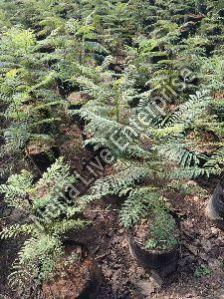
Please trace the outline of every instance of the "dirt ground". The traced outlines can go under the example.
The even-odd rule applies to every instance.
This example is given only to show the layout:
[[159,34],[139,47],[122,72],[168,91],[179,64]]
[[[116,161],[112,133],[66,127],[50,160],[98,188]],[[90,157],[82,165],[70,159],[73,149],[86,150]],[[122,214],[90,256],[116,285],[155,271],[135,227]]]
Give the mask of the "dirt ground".
[[118,211],[120,203],[116,199],[112,202],[95,205],[88,211],[86,216],[94,223],[88,229],[88,233],[83,233],[79,237],[80,241],[88,245],[90,252],[95,258],[103,273],[103,278],[98,299],[141,299],[145,298],[158,299],[184,299],[191,298],[195,299],[204,298],[220,299],[224,298],[224,286],[223,279],[224,275],[223,271],[224,267],[224,233],[215,227],[211,222],[206,219],[204,212],[208,197],[188,196],[171,200],[172,207],[174,212],[178,217],[179,226],[181,233],[181,256],[177,272],[171,277],[161,286],[154,280],[150,276],[144,269],[140,267],[130,253],[128,241],[126,233],[119,223]]
[[[172,192],[168,192],[166,195],[171,206],[171,210],[177,221],[180,232],[180,258],[178,270],[173,276],[168,278],[163,285],[159,285],[136,261],[130,253],[127,233],[120,224],[119,217],[119,211],[122,203],[120,199],[115,198],[95,203],[86,212],[86,216],[92,223],[86,230],[72,237],[87,246],[91,255],[95,260],[102,272],[101,284],[98,299],[186,299],[190,298],[195,299],[209,298],[214,299],[224,299],[224,232],[215,227],[205,216],[205,208],[208,200],[216,184],[212,184],[207,188],[209,192],[194,193],[198,195],[183,195]],[[11,248],[11,244],[4,245],[3,242],[0,246],[0,254],[3,266],[0,270],[0,299],[7,298],[3,296],[9,292],[4,288],[5,282],[5,272],[9,267],[8,257]],[[70,164],[74,163],[76,169],[85,172],[85,166],[79,164],[79,157],[75,160],[73,155]],[[91,159],[91,154],[86,154],[82,160],[87,160]],[[195,182],[189,182],[190,188],[195,186]],[[70,152],[70,146],[66,146],[66,152]]]

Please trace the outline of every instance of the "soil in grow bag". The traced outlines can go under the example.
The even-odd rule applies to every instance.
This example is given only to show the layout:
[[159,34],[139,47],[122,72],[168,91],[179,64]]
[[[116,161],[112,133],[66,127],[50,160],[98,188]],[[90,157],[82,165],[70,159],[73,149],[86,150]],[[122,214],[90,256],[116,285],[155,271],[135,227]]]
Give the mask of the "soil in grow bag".
[[93,299],[97,298],[98,293],[101,279],[100,271],[95,262],[82,247],[71,241],[69,246],[66,241],[65,257],[61,259],[56,268],[54,272],[54,276],[52,280],[43,286],[43,291],[46,298],[51,299],[57,298],[64,299]]

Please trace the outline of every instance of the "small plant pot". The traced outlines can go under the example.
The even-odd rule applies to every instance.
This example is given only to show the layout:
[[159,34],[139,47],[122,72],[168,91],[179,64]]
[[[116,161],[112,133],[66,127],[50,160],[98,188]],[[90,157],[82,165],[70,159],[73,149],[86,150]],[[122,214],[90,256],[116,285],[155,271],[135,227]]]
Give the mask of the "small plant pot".
[[223,230],[224,230],[224,189],[222,186],[223,183],[219,182],[217,185],[212,196],[209,201],[206,208],[206,214],[211,221],[219,228]]
[[130,237],[129,239],[130,251],[133,257],[138,261],[141,266],[147,270],[157,279],[159,278],[163,279],[167,277],[176,271],[178,266],[179,254],[179,246],[177,246],[170,250],[164,251],[148,250],[146,249],[133,238],[135,237]]
[[101,281],[101,273],[96,263],[93,258],[89,256],[88,252],[79,245],[74,241],[66,241],[65,246],[65,251],[67,256],[77,252],[77,249],[80,253],[82,250],[81,256],[81,260],[68,265],[65,263],[65,259],[61,261],[62,267],[57,268],[57,273],[52,281],[48,283],[43,286],[43,292],[46,298],[51,299],[56,299],[54,298],[63,299],[95,299],[97,298]]

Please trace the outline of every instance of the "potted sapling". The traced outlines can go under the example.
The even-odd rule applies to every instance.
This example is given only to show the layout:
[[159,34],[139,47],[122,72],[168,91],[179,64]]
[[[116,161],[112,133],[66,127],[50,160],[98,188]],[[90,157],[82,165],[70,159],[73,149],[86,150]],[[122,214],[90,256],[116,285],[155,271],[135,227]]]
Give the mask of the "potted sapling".
[[18,222],[3,227],[0,233],[1,239],[8,239],[13,238],[17,240],[25,240],[12,267],[12,272],[9,276],[9,284],[12,290],[16,292],[21,298],[39,298],[40,293],[49,298],[87,298],[92,299],[96,298],[100,281],[100,273],[98,267],[86,248],[76,240],[72,240],[68,237],[71,231],[79,232],[85,228],[88,223],[83,215],[85,205],[78,202],[75,198],[69,197],[68,188],[72,188],[76,183],[76,177],[70,174],[70,170],[68,166],[64,161],[61,156],[42,176],[39,180],[36,180],[30,172],[22,169],[21,173],[11,176],[6,183],[0,186],[0,192],[4,194],[4,199],[7,204],[23,215]]
[[[129,209],[129,216],[134,217],[132,222],[131,220],[123,214],[122,217],[124,224],[128,229],[130,252],[139,263],[144,268],[157,278],[163,279],[169,276],[177,270],[179,255],[178,232],[175,221],[171,214],[163,199],[159,198],[155,201],[145,201],[146,205],[138,209],[142,213],[136,213],[136,209],[132,215]],[[126,208],[123,212],[124,213],[128,212]],[[136,215],[140,214],[144,217],[140,217]],[[142,203],[143,205],[144,200],[143,198]]]

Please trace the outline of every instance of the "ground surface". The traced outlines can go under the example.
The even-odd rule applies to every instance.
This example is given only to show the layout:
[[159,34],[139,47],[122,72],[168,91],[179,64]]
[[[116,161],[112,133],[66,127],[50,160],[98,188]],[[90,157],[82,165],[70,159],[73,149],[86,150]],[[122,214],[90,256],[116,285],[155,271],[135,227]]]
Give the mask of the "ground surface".
[[[190,298],[195,299],[209,298],[214,299],[224,299],[224,232],[216,228],[205,216],[205,208],[209,197],[214,189],[215,184],[211,184],[208,189],[208,192],[194,193],[198,195],[181,195],[176,192],[168,192],[166,195],[178,224],[180,231],[181,256],[177,272],[171,277],[161,286],[154,280],[150,276],[135,260],[130,253],[128,240],[126,231],[121,226],[119,220],[119,211],[122,203],[121,199],[113,198],[92,205],[86,213],[86,217],[93,223],[83,232],[77,235],[73,235],[74,239],[86,244],[91,255],[96,261],[103,274],[98,299],[184,299]],[[2,296],[9,293],[7,287],[5,287],[7,273],[15,256],[16,248],[19,244],[1,242],[0,246],[1,266],[0,273],[0,298],[14,298]],[[82,163],[80,163],[80,157],[75,155],[67,156],[66,153],[70,153],[70,145],[67,144],[63,153],[65,155],[71,166],[85,176],[85,167],[92,158],[90,153],[83,154]],[[1,204],[1,214],[8,217],[8,210]],[[20,216],[15,213],[10,216],[13,223],[16,222]],[[189,188],[194,189],[196,182],[189,182]],[[89,186],[85,188],[81,186],[82,193],[85,193]],[[67,134],[70,137],[72,130]]]
[[107,203],[96,205],[87,213],[87,217],[93,221],[93,225],[88,230],[88,234],[83,233],[80,240],[89,246],[91,254],[94,255],[98,264],[102,269],[103,275],[103,279],[98,299],[111,299],[122,298],[139,299],[143,298],[162,299],[209,298],[220,299],[224,298],[224,274],[223,270],[224,244],[224,233],[215,227],[208,221],[204,215],[207,197],[188,196],[172,200],[173,211],[180,214],[181,218],[179,225],[181,232],[181,257],[177,273],[160,287],[136,262],[130,253],[127,235],[119,223],[118,212],[119,208],[116,200],[112,203]]

